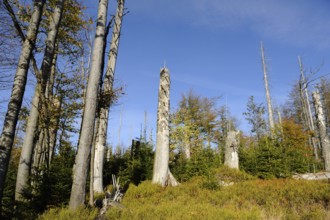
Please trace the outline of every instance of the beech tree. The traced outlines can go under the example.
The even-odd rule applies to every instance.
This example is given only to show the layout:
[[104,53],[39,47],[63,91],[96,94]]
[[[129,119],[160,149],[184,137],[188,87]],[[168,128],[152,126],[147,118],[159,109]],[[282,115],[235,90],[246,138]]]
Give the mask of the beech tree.
[[179,107],[170,115],[171,119],[171,145],[179,149],[183,155],[185,159],[189,160],[192,156],[197,154],[204,147],[211,148],[211,145],[219,141],[219,130],[221,130],[222,123],[221,112],[216,107],[216,102],[218,98],[214,98],[202,97],[193,93],[191,90],[187,94],[183,94],[179,103]]
[[99,120],[97,129],[97,135],[95,145],[94,171],[94,181],[93,185],[94,191],[99,192],[103,192],[103,167],[106,141],[107,137],[107,132],[109,113],[109,109],[111,104],[115,98],[114,96],[113,85],[115,70],[119,45],[122,21],[124,14],[124,0],[118,0],[117,12],[114,20],[114,24],[112,38],[110,46],[109,56],[106,71],[105,78],[103,84],[103,88],[101,92],[99,107],[100,107],[99,114]]
[[103,48],[105,43],[104,38],[107,22],[108,0],[100,0],[98,7],[98,16],[93,50],[92,53],[92,62],[86,91],[84,111],[83,112],[82,124],[80,133],[78,149],[73,170],[73,181],[69,205],[69,209],[75,209],[84,203],[85,199],[85,191],[88,166],[88,161],[90,154],[94,130],[95,117],[97,101],[97,95],[101,73],[102,59]]
[[196,149],[202,146],[203,142],[201,135],[201,125],[202,117],[201,113],[202,105],[201,97],[195,94],[191,91],[189,91],[188,94],[183,94],[179,104],[179,108],[171,115],[171,140],[176,146],[183,154],[185,159],[190,160],[191,156]]
[[30,60],[35,44],[39,27],[41,21],[41,17],[44,4],[45,4],[45,0],[35,0],[34,3],[33,11],[30,22],[26,37],[26,39],[23,44],[21,53],[16,71],[15,77],[10,98],[2,132],[0,138],[0,202],[2,199],[2,194],[10,157],[14,139],[16,126],[20,109],[22,104],[25,88]]
[[168,69],[162,68],[160,72],[160,80],[158,96],[157,126],[156,139],[156,148],[154,164],[153,171],[153,175],[152,182],[163,186],[170,185],[174,186],[178,185],[178,183],[171,173],[169,169],[169,134],[170,136],[169,129],[170,103],[170,77]]
[[37,128],[39,113],[41,109],[41,104],[44,108],[43,111],[46,111],[45,106],[47,105],[46,96],[46,88],[47,84],[50,74],[52,66],[54,65],[53,60],[55,56],[56,51],[55,46],[56,41],[63,10],[65,0],[57,1],[52,18],[50,21],[50,29],[47,36],[46,42],[46,46],[44,56],[38,81],[36,86],[27,127],[21,154],[17,177],[15,195],[15,200],[22,200],[22,194],[24,190],[28,183],[31,166],[32,155],[36,130]]

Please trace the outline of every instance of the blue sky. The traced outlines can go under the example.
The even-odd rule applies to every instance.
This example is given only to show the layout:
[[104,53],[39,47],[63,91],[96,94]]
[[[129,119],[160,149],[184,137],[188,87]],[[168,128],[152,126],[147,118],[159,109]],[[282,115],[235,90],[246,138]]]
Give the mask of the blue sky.
[[[275,105],[284,104],[293,85],[299,76],[299,70],[297,56],[301,56],[305,66],[315,68],[323,64],[320,74],[330,73],[330,16],[328,12],[330,8],[330,1],[322,0],[293,0],[289,1],[279,0],[174,0],[141,0],[137,1],[127,0],[126,5],[130,12],[124,19],[121,42],[119,52],[116,74],[117,83],[125,85],[126,95],[120,99],[119,104],[111,110],[109,126],[109,142],[114,145],[119,144],[118,129],[121,113],[122,115],[122,128],[120,134],[120,142],[126,144],[131,137],[139,136],[141,125],[144,119],[144,111],[148,112],[148,128],[156,129],[157,98],[159,79],[159,71],[165,61],[171,75],[171,110],[175,109],[182,94],[186,92],[191,88],[198,94],[209,97],[222,96],[218,104],[222,105],[226,103],[226,99],[231,112],[239,119],[240,129],[248,132],[249,128],[242,114],[246,109],[246,104],[249,96],[255,96],[257,102],[265,102],[260,52],[260,40],[264,43],[269,72],[271,94]],[[97,10],[97,5],[88,4],[88,11],[92,16]],[[110,1],[110,10],[114,11],[116,1]]]
[[[301,56],[305,66],[315,68],[323,63],[320,74],[330,73],[330,13],[330,1],[326,0],[209,0],[126,0],[126,6],[130,13],[124,17],[123,27],[116,72],[116,84],[125,86],[126,95],[121,98],[116,106],[111,109],[108,134],[108,142],[116,146],[119,142],[126,145],[130,143],[130,139],[139,136],[141,126],[144,120],[144,112],[148,112],[148,128],[156,129],[157,100],[160,68],[166,63],[171,75],[171,110],[175,109],[180,99],[181,95],[191,89],[197,94],[208,97],[223,96],[218,102],[218,106],[226,104],[226,100],[232,114],[238,118],[241,130],[248,132],[249,128],[242,114],[246,109],[248,97],[254,95],[257,102],[265,102],[260,52],[260,40],[264,43],[269,72],[271,94],[275,105],[284,104],[293,85],[299,76],[299,70],[297,56]],[[87,7],[86,13],[95,18],[97,13],[97,1],[83,0]],[[109,0],[110,14],[114,13],[116,5],[115,0]],[[118,130],[120,117],[122,113],[122,125],[120,138],[118,138]]]

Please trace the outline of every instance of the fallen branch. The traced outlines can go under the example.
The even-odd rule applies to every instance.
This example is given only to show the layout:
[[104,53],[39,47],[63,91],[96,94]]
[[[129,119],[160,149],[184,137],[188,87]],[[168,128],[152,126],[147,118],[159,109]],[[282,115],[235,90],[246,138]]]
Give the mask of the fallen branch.
[[121,191],[121,188],[119,182],[119,178],[116,179],[115,175],[112,175],[112,177],[113,187],[112,192],[107,191],[105,194],[105,198],[102,201],[102,207],[98,216],[96,219],[103,219],[103,218],[109,207],[114,207],[125,208],[124,206],[120,204],[121,200],[122,200],[123,194]]

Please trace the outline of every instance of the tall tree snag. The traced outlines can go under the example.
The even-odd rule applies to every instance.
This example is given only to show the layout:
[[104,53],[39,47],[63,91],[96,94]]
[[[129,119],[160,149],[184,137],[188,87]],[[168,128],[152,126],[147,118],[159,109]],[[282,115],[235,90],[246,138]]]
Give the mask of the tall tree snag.
[[73,181],[69,205],[69,209],[75,209],[84,204],[85,198],[85,193],[86,181],[88,170],[88,163],[92,142],[94,130],[95,117],[97,101],[97,96],[102,65],[102,59],[103,47],[105,43],[104,38],[107,20],[108,0],[100,0],[98,7],[98,16],[93,50],[92,53],[92,61],[86,93],[84,110],[82,120],[82,124],[80,133],[78,149],[73,170]]
[[[307,84],[304,73],[304,69],[300,56],[298,56],[298,59],[300,71],[300,79],[299,83],[300,95],[303,111],[305,117],[306,123],[310,131],[315,132],[315,129],[313,117],[310,103],[308,91]],[[315,139],[314,137],[310,135],[310,143],[311,143],[313,147],[313,151],[315,159],[318,160],[317,144]]]
[[261,53],[262,57],[263,73],[264,80],[265,86],[266,97],[268,110],[268,117],[269,125],[269,129],[271,133],[271,135],[274,129],[274,122],[273,111],[272,106],[271,99],[268,82],[267,72],[267,68],[265,58],[263,43],[261,41]]
[[313,100],[317,122],[318,131],[322,150],[322,156],[324,160],[324,164],[325,168],[326,171],[330,171],[330,142],[329,137],[326,130],[326,123],[322,105],[319,92],[320,91],[316,91],[312,93]]
[[178,183],[170,172],[168,164],[169,164],[169,124],[170,102],[170,77],[168,69],[164,68],[160,72],[160,81],[158,97],[157,125],[156,142],[156,148],[152,182],[155,184],[159,184],[163,186],[170,185],[174,186],[178,185]]
[[117,12],[114,20],[114,24],[112,38],[110,46],[110,50],[109,55],[105,77],[103,85],[103,89],[101,93],[100,104],[99,102],[100,110],[99,123],[95,147],[94,172],[94,181],[93,185],[96,192],[103,192],[103,164],[105,152],[105,148],[107,136],[107,131],[110,105],[114,98],[113,91],[113,85],[116,63],[118,51],[121,29],[123,16],[124,16],[124,0],[118,0]]
[[23,44],[22,49],[18,63],[15,76],[11,95],[8,106],[7,112],[5,117],[3,129],[0,138],[0,201],[1,203],[3,190],[11,152],[14,140],[15,132],[19,114],[23,99],[26,84],[29,65],[32,54],[33,49],[34,49],[41,18],[42,13],[45,2],[45,0],[35,0],[34,3],[33,11],[28,29],[26,38]]
[[239,165],[238,148],[238,141],[237,136],[239,132],[233,131],[229,131],[226,138],[225,151],[225,160],[224,164],[230,168],[237,169],[239,169]]

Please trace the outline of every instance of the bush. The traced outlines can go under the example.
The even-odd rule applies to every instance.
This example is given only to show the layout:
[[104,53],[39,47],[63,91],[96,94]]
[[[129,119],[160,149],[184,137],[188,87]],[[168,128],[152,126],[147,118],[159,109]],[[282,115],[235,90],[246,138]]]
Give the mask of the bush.
[[302,127],[289,120],[283,122],[282,127],[275,130],[274,138],[264,137],[260,139],[257,145],[247,146],[240,148],[239,154],[240,158],[240,167],[247,172],[262,179],[279,178],[283,178],[288,177],[295,173],[302,173],[314,171],[313,167],[320,167],[319,163],[314,160],[312,148],[308,144],[308,133],[302,129]]
[[145,180],[150,180],[152,177],[153,164],[154,154],[152,150],[152,146],[148,143],[140,142],[138,140],[137,145],[133,146],[129,149],[122,155],[112,155],[109,162],[105,162],[104,169],[104,178],[103,182],[105,186],[112,183],[112,174],[113,174],[120,178],[120,182],[126,189],[130,183],[137,185],[141,182]]
[[175,155],[173,162],[170,165],[171,172],[172,172],[179,182],[185,182],[196,176],[204,176],[209,177],[207,176],[213,175],[213,169],[219,167],[221,164],[221,156],[213,151],[212,149],[200,149],[198,153],[194,154],[190,160],[183,158],[180,153]]

